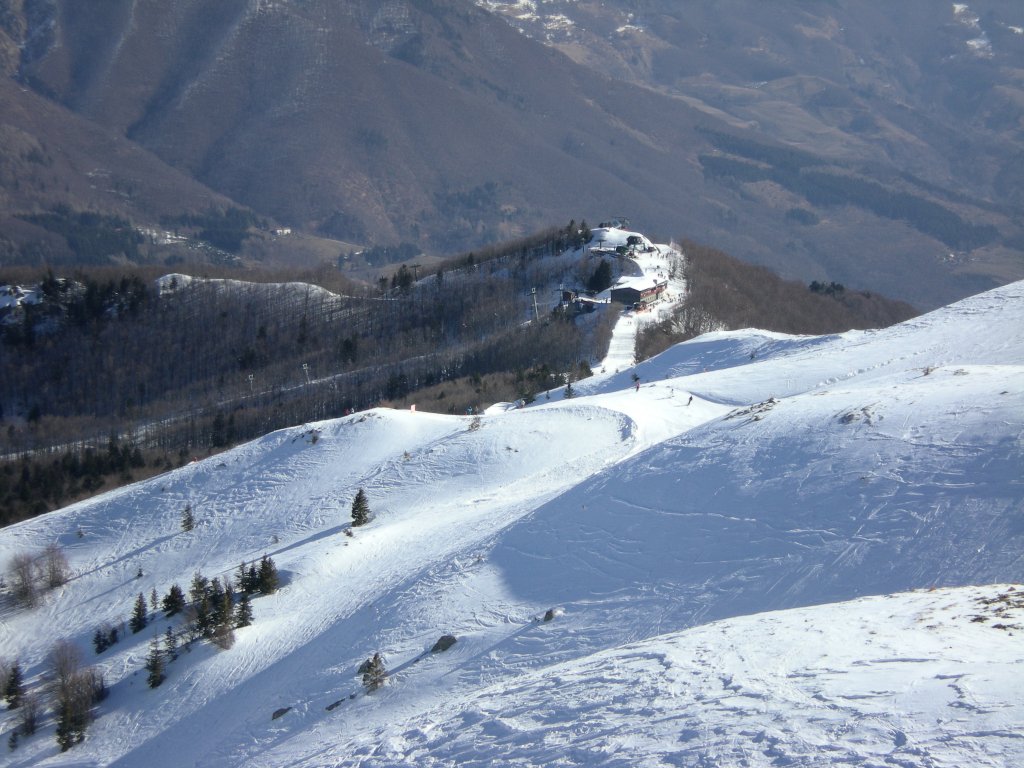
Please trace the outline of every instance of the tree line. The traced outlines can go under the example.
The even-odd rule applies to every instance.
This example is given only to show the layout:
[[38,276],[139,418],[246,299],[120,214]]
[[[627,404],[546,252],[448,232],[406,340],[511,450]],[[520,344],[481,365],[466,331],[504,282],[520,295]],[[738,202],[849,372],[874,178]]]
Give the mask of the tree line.
[[63,237],[66,241],[76,264],[103,264],[108,262],[111,255],[119,255],[130,260],[137,260],[139,256],[139,247],[143,242],[143,238],[126,219],[88,211],[76,211],[64,204],[58,204],[50,211],[42,213],[23,214],[18,217]]
[[917,311],[908,304],[870,293],[850,290],[837,283],[823,284],[816,281],[808,286],[796,281],[783,280],[767,268],[744,263],[719,250],[690,241],[683,241],[681,246],[685,256],[684,274],[688,288],[685,298],[668,320],[646,326],[637,333],[636,352],[638,360],[647,359],[674,344],[714,330],[732,330],[751,327],[792,334],[821,334],[841,332],[855,328],[872,328],[885,327],[915,316]]

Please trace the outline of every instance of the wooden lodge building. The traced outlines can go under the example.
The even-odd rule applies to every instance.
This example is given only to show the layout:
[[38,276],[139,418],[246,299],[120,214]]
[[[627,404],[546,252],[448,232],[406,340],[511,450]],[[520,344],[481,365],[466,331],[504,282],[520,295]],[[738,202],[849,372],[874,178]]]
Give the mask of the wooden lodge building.
[[640,306],[653,304],[664,294],[667,288],[667,280],[662,280],[652,277],[623,277],[610,290],[610,300],[629,306]]

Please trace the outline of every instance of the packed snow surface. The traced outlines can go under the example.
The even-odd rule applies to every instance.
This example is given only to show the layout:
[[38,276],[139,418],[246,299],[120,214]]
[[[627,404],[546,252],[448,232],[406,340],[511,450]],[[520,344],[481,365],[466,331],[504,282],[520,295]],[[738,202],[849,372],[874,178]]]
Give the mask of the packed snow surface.
[[[31,687],[43,686],[49,651],[60,638],[71,639],[112,688],[84,742],[63,755],[56,747],[51,716],[1,760],[11,765],[226,766],[797,765],[1024,766],[1024,611],[1019,584],[1024,578],[1024,284],[1018,282],[885,330],[801,338],[752,330],[704,335],[640,365],[577,382],[575,399],[556,391],[529,408],[470,418],[379,410],[281,431],[142,483],[0,530],[0,563],[57,541],[69,558],[74,577],[31,611],[2,607],[0,658],[21,661]],[[160,619],[97,656],[89,643],[97,626],[127,620],[137,595],[188,585],[195,571],[223,578],[264,553],[273,557],[285,582],[279,593],[254,600],[255,621],[226,652],[201,643],[172,663],[160,688],[148,689],[142,667],[150,639],[181,620]],[[379,650],[391,675],[382,689],[365,695],[355,668]],[[374,517],[348,537],[350,501],[362,487]],[[199,523],[193,531],[181,531],[181,512],[190,503]],[[443,633],[459,639],[443,654],[428,651]],[[0,715],[3,736],[16,724],[14,712]]]
[[[592,230],[608,248],[626,244],[630,236],[640,237],[642,248],[630,254],[629,258],[623,260],[623,275],[620,279],[619,284],[627,284],[631,281],[642,281],[646,285],[666,283],[666,291],[658,302],[639,311],[628,309],[615,325],[607,354],[597,367],[600,372],[625,370],[635,364],[635,346],[637,331],[647,324],[659,322],[670,317],[673,309],[685,294],[685,281],[682,268],[684,257],[679,246],[672,244],[654,244],[640,234],[613,228]],[[610,301],[611,288],[599,293],[598,298]]]

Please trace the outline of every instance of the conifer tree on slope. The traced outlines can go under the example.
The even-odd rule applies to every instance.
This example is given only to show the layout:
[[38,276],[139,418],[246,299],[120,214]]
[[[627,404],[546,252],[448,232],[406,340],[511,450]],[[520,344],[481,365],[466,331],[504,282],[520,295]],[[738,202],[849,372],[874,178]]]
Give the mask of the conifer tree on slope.
[[253,616],[251,604],[248,594],[243,592],[236,607],[235,616],[235,627],[240,628],[250,626],[253,620]]
[[164,597],[162,602],[162,606],[166,616],[170,617],[184,610],[186,602],[184,593],[178,584],[174,583],[170,588],[168,592]]
[[168,662],[174,661],[178,658],[177,643],[177,635],[172,626],[168,625],[164,637],[164,654]]
[[267,595],[272,594],[277,591],[279,584],[279,577],[276,566],[273,560],[266,555],[264,555],[260,562],[258,574],[258,591],[263,595]]
[[387,672],[382,658],[379,652],[376,652],[372,658],[364,662],[362,681],[368,693],[376,690],[382,686],[387,676]]
[[145,596],[140,592],[137,598],[131,619],[128,625],[133,633],[137,633],[147,626],[147,606]]
[[163,655],[160,648],[158,639],[155,635],[150,643],[149,652],[145,666],[147,673],[147,684],[152,688],[158,687],[165,680]]
[[7,683],[3,693],[5,699],[10,709],[14,709],[19,706],[25,693],[25,689],[22,670],[20,663],[16,661],[11,667],[7,679]]
[[370,511],[367,499],[364,490],[360,487],[353,501],[351,511],[353,526],[360,526],[365,524],[369,521]]
[[190,601],[194,604],[198,603],[204,596],[208,598],[210,587],[210,581],[198,571],[194,575],[190,587],[189,595]]
[[215,626],[224,620],[223,609],[222,611],[225,593],[220,581],[219,577],[215,577],[211,580],[208,600],[211,617],[211,623]]
[[108,634],[105,628],[99,627],[94,632],[92,641],[96,654],[100,654],[109,647]]
[[235,582],[237,590],[243,594],[251,594],[254,590],[249,578],[249,574],[244,562],[240,563],[235,576]]
[[195,631],[199,637],[209,638],[212,634],[215,625],[213,619],[209,598],[205,593],[193,605],[195,612]]
[[193,530],[196,522],[193,510],[190,503],[188,503],[182,512],[181,525],[182,530],[187,532]]

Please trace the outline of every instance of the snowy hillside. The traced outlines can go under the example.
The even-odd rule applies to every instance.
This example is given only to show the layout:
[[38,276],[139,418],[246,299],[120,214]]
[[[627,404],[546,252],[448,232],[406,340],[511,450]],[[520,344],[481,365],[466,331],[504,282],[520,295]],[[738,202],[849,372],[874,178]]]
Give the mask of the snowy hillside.
[[[1024,581],[1024,284],[1018,282],[886,330],[812,338],[744,331],[703,336],[638,366],[577,382],[574,400],[557,390],[530,408],[470,418],[378,410],[274,433],[210,459],[0,531],[0,564],[58,541],[70,561],[73,578],[31,610],[3,607],[0,659],[20,660],[31,688],[41,686],[53,643],[67,637],[104,671],[110,692],[84,742],[60,754],[50,715],[4,759],[13,765],[228,766],[415,765],[760,765],[783,764],[1018,765],[1024,763],[1024,609],[1016,583]],[[226,652],[202,643],[167,666],[167,681],[149,690],[142,668],[151,638],[181,620],[162,618],[96,657],[89,642],[97,625],[127,621],[137,594],[188,585],[195,571],[223,578],[265,553],[277,562],[284,588],[254,601],[255,621]],[[379,650],[391,675],[383,688],[365,696],[356,668]],[[374,518],[349,537],[349,506],[358,487],[365,489]],[[427,652],[447,632],[459,640],[443,654]],[[181,531],[184,506],[194,509],[198,526]],[[17,721],[6,711],[0,717],[4,738]]]

